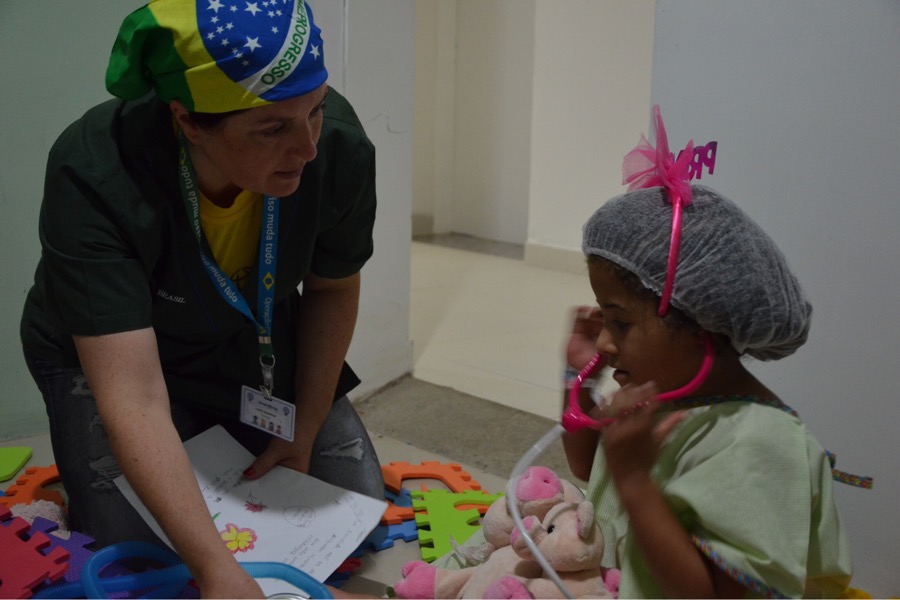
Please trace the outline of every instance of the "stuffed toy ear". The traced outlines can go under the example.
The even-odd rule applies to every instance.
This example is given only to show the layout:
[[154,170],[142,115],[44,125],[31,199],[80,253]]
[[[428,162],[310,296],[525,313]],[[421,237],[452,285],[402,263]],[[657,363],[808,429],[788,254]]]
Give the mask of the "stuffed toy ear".
[[581,539],[587,539],[590,534],[595,522],[594,508],[592,502],[588,501],[585,501],[578,504],[576,515],[577,515],[577,526],[578,534]]

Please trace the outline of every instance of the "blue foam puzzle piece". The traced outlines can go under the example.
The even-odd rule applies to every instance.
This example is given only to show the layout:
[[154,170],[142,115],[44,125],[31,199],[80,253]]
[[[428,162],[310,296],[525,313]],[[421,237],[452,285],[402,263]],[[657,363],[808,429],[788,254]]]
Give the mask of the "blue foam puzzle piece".
[[405,488],[400,490],[399,494],[388,489],[385,494],[386,498],[392,502],[396,506],[405,508],[412,507],[411,491]]
[[395,540],[401,539],[407,542],[416,541],[419,536],[418,526],[414,520],[409,520],[398,524],[378,525],[361,544],[360,548],[366,549],[376,552],[393,547]]

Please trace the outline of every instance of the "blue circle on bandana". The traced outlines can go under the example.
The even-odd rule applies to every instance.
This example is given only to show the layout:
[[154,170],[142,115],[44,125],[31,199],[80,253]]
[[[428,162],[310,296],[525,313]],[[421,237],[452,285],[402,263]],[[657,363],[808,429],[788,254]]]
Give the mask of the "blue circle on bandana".
[[314,90],[327,80],[327,72],[324,66],[321,33],[313,21],[311,9],[303,0],[196,0],[196,11],[199,30],[205,47],[220,69],[234,82],[244,85],[252,92],[269,101],[288,99]]

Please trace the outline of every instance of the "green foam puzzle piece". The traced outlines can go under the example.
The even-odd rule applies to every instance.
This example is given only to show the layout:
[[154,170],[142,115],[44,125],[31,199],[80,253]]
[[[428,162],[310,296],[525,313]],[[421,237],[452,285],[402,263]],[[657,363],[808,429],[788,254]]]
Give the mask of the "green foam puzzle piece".
[[477,509],[459,510],[460,505],[479,505],[488,506],[504,494],[489,494],[479,490],[471,490],[463,492],[452,492],[445,490],[428,490],[420,492],[415,491],[411,492],[416,523],[419,528],[420,553],[424,561],[432,562],[452,550],[451,537],[458,543],[464,543],[476,531],[480,528],[480,514]]
[[17,474],[32,456],[32,450],[28,447],[2,447],[0,450],[0,481],[5,481],[10,479]]

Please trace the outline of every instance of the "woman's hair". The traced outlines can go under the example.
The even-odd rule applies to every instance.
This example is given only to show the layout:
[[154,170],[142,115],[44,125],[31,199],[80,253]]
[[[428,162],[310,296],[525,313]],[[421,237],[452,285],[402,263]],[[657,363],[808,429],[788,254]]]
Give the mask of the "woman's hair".
[[197,112],[190,112],[189,117],[195,125],[206,131],[212,131],[216,129],[228,118],[234,115],[244,112],[249,109],[240,109],[231,111],[219,113]]
[[[679,256],[669,310],[677,309],[706,332],[725,335],[739,355],[747,354],[761,360],[773,360],[790,355],[807,340],[812,308],[778,248],[759,226],[731,201],[709,188],[694,185],[692,202],[684,208]],[[637,283],[631,283],[638,293],[662,294],[667,272],[673,211],[664,189],[657,187],[636,190],[609,200],[594,213],[584,226],[582,250],[586,256],[603,258],[633,275]]]

